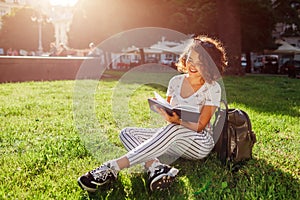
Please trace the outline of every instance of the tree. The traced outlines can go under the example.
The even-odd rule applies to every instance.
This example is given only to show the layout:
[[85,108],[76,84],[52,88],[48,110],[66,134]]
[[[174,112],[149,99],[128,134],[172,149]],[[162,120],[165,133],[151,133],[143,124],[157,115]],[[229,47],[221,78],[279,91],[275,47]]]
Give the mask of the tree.
[[299,16],[300,0],[277,0],[273,1],[269,0],[268,1],[256,0],[242,0],[241,10],[242,36],[242,52],[246,53],[247,61],[247,65],[246,70],[250,72],[251,65],[250,52],[262,52],[266,49],[276,49],[277,47],[272,36],[272,31],[274,30],[276,23],[282,23],[294,28],[286,29],[282,36],[299,36],[299,27],[300,23]]
[[[0,47],[6,49],[10,48],[17,49],[23,49],[27,51],[33,51],[37,50],[38,46],[38,24],[30,19],[35,12],[35,11],[31,9],[27,8],[23,8],[19,10],[16,10],[12,16],[3,16],[3,26],[0,33]],[[42,28],[42,42],[44,49],[48,49],[50,42],[54,40],[53,33],[54,33],[52,25],[48,24],[45,22]]]
[[228,74],[236,74],[240,75],[243,74],[240,58],[241,56],[241,42],[240,9],[239,5],[240,0],[217,0],[213,1],[205,0],[198,1],[194,0],[186,0],[178,1],[174,0],[172,2],[174,13],[170,18],[170,27],[176,30],[180,30],[187,34],[206,34],[210,36],[218,36],[225,45],[229,59],[229,68],[227,71]]
[[263,52],[264,49],[272,49],[276,48],[273,37],[272,36],[272,32],[275,26],[275,20],[271,1],[253,0],[241,0],[241,22],[242,30],[241,28],[242,40],[242,50],[246,55],[247,61],[246,72],[251,72],[251,57],[250,52]]
[[243,73],[241,65],[241,37],[240,14],[240,0],[216,0],[217,4],[217,25],[219,37],[224,43],[225,47],[227,50],[228,59],[228,63],[229,67],[226,74],[238,75],[242,75]]
[[135,0],[116,0],[112,1],[108,0],[94,1],[87,1],[83,0],[79,2],[76,10],[70,32],[70,44],[77,48],[83,48],[91,41],[99,43],[115,34],[134,28],[151,27],[167,27],[168,21],[168,17],[172,11],[172,5],[171,7],[166,3],[169,1],[147,0],[143,1]]
[[173,12],[165,19],[165,23],[167,27],[172,29],[177,30],[186,34],[208,34],[212,36],[217,36],[216,27],[216,5],[215,1],[207,0],[188,0],[190,1],[184,0],[180,1],[176,0],[169,0],[169,9]]
[[274,48],[274,41],[272,37],[272,31],[274,30],[275,24],[274,15],[272,7],[271,1],[251,0],[243,0],[241,3],[241,13],[242,35],[242,52],[257,51],[261,51],[267,48]]
[[300,0],[275,0],[272,6],[274,14],[274,18],[276,22],[285,24],[288,27],[283,34],[283,36],[299,36],[300,34],[300,20],[299,16],[300,12]]

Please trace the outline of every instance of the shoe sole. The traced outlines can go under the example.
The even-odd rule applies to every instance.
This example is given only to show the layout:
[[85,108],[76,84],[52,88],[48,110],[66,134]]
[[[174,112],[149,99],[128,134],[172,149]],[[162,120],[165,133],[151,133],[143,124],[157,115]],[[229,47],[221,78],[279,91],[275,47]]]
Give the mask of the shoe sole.
[[88,191],[86,192],[92,192],[93,193],[97,191],[97,188],[92,188],[85,186],[81,181],[79,177],[77,181],[78,185],[82,188],[81,189]]
[[174,168],[173,168],[167,173],[161,174],[151,181],[150,185],[150,189],[151,191],[158,190],[162,190],[168,188],[170,185],[174,180],[179,171],[178,169]]
[[92,192],[93,193],[97,191],[97,189],[88,187],[83,184],[80,180],[79,178],[77,181],[77,182],[79,186],[80,186],[82,190],[86,190],[88,192]]
[[84,190],[89,191],[87,192],[91,192],[93,193],[97,191],[99,185],[100,186],[105,185],[105,184],[110,182],[110,180],[107,180],[107,181],[100,184],[101,183],[93,182],[94,181],[90,182],[96,185],[96,188],[91,188],[85,185],[81,182],[80,177],[79,177],[77,181],[78,185]]

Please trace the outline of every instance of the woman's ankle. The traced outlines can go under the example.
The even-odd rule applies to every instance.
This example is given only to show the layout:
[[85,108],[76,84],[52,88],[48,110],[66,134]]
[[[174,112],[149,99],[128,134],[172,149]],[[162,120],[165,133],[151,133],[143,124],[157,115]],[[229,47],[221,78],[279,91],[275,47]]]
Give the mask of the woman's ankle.
[[154,167],[154,165],[157,166],[155,165],[160,164],[160,161],[157,159],[152,159],[154,160],[147,161],[144,166],[146,166],[144,167],[148,170],[150,167]]

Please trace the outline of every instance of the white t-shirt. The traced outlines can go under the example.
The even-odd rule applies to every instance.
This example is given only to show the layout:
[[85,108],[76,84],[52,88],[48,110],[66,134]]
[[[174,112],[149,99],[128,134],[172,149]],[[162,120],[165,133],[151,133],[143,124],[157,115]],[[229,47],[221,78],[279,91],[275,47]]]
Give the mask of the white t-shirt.
[[186,74],[182,74],[180,75],[174,76],[169,82],[169,83],[166,96],[172,96],[170,104],[171,102],[172,107],[177,106],[182,106],[186,105],[199,108],[199,112],[201,112],[203,106],[206,105],[215,106],[219,107],[220,106],[221,94],[221,89],[220,84],[214,81],[210,84],[206,82],[193,94],[190,96],[186,98],[181,97],[181,90],[184,78],[188,75]]

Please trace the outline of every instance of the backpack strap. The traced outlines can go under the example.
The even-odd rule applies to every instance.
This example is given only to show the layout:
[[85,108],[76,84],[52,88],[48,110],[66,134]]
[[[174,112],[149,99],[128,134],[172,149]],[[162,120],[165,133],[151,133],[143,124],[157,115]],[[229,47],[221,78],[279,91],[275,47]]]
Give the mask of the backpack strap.
[[254,142],[252,143],[256,143],[256,136],[254,132],[252,130],[252,126],[249,116],[245,111],[241,110],[240,111],[245,115],[247,119],[247,124],[249,128],[250,132],[249,135],[250,133],[251,140]]
[[223,103],[225,106],[225,113],[226,113],[224,122],[224,126],[222,130],[222,145],[221,149],[225,152],[221,152],[220,155],[220,159],[223,164],[224,165],[228,164],[228,158],[230,153],[228,148],[230,147],[230,135],[228,133],[228,114],[229,110],[228,105],[226,101],[223,101]]
[[223,109],[225,113],[228,113],[228,105],[226,101],[225,100],[221,100],[220,102],[220,106],[218,107],[216,112],[215,113],[215,119],[213,124],[213,128],[215,127],[217,123],[219,118],[220,118],[221,114],[222,108],[221,109],[222,103],[224,105],[225,109]]
[[227,160],[227,156],[229,152],[226,150],[228,145],[228,137],[227,133],[228,125],[228,106],[226,101],[222,100],[220,106],[215,113],[215,120],[213,124],[213,137],[215,144],[213,151],[216,152],[219,158],[223,164],[226,164]]
[[213,137],[215,144],[217,143],[220,137],[224,127],[225,123],[225,121],[227,121],[228,106],[226,101],[225,100],[221,100],[220,102],[220,106],[217,109],[215,113],[215,116],[214,121],[212,126],[213,132]]

